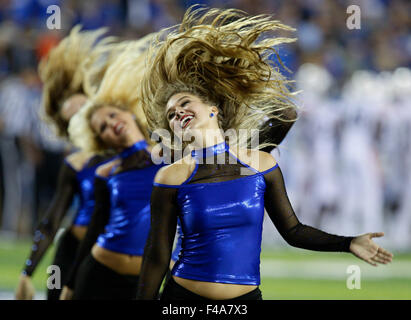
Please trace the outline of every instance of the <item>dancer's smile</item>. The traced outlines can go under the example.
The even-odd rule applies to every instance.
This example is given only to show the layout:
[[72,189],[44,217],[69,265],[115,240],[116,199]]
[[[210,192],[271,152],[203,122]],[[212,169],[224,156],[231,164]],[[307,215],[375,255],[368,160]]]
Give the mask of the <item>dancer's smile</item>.
[[194,116],[192,115],[187,114],[183,116],[182,115],[180,122],[180,124],[182,128],[183,129],[187,128],[187,127],[194,118]]

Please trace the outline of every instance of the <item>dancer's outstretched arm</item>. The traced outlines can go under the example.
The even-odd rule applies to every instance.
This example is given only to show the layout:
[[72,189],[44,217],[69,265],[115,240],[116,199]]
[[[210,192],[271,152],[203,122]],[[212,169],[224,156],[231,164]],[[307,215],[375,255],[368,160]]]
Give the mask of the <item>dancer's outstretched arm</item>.
[[76,172],[68,164],[64,162],[60,169],[58,178],[56,191],[50,204],[45,214],[44,218],[42,218],[35,232],[31,249],[30,255],[26,262],[16,290],[16,299],[21,300],[32,299],[34,295],[34,288],[31,282],[31,277],[44,255],[52,243],[58,229],[66,213],[72,202],[77,187],[76,176]]
[[[355,237],[349,237],[330,234],[312,227],[302,224],[298,219],[294,212],[287,195],[281,170],[278,167],[265,175],[266,186],[265,199],[265,207],[270,218],[283,238],[292,246],[305,249],[319,251],[331,251],[350,252],[359,258],[374,266],[378,263],[386,264],[392,261],[392,254],[372,241],[372,237],[381,237],[384,233],[369,233]],[[273,158],[273,163],[275,166],[275,161]]]

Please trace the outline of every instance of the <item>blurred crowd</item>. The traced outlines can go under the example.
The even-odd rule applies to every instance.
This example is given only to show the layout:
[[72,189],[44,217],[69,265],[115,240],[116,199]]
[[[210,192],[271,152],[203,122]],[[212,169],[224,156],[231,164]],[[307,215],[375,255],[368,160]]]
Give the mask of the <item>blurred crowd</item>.
[[[288,71],[284,69],[285,75],[296,80],[297,89],[302,89],[298,103],[301,107],[300,118],[280,149],[279,162],[284,169],[290,197],[299,215],[307,223],[341,234],[385,230],[388,226],[395,242],[411,249],[410,231],[411,193],[411,162],[411,114],[409,88],[411,61],[411,2],[407,0],[359,0],[355,1],[335,0],[159,0],[0,0],[0,167],[1,183],[0,230],[21,234],[29,234],[52,198],[61,159],[68,148],[68,144],[57,139],[48,125],[44,122],[40,111],[41,85],[36,72],[38,61],[77,24],[82,24],[84,29],[93,29],[106,26],[110,34],[126,39],[136,38],[179,22],[185,10],[194,3],[212,7],[239,8],[251,14],[267,13],[298,30],[293,34],[299,41],[277,49]],[[357,4],[361,10],[361,29],[347,29],[347,6]],[[48,30],[46,22],[48,17],[47,8],[51,5],[58,5],[61,13],[61,29]]]
[[356,71],[344,85],[338,98],[329,94],[335,80],[323,66],[307,63],[300,67],[296,76],[297,87],[302,91],[298,98],[300,108],[299,119],[294,126],[277,152],[277,158],[284,173],[288,193],[295,210],[303,223],[318,227],[333,234],[353,235],[381,231],[385,232],[385,244],[404,250],[411,250],[411,69],[403,67],[378,73],[365,70]]

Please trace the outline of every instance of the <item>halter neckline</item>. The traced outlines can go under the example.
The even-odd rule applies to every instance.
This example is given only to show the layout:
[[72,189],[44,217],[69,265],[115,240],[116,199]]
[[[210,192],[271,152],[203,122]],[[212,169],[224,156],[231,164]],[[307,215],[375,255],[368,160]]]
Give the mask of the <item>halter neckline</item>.
[[226,142],[222,142],[215,145],[208,147],[200,149],[195,149],[191,151],[191,156],[197,158],[204,158],[223,153],[229,150],[229,146]]
[[130,156],[136,152],[146,148],[148,145],[146,141],[145,140],[141,140],[131,145],[133,146],[128,147],[125,149],[119,154],[120,158],[124,159]]

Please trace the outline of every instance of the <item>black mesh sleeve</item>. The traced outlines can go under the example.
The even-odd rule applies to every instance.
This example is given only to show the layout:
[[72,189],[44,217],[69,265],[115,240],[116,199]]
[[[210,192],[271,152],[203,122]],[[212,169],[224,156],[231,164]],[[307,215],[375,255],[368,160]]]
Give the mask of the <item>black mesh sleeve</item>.
[[137,295],[137,299],[146,300],[152,300],[157,299],[159,290],[164,277],[169,267],[175,233],[176,232],[178,207],[176,200],[177,189],[173,188],[154,187],[152,192],[151,201],[151,227],[148,239],[144,251],[142,267],[140,274],[138,291]]
[[110,193],[105,179],[96,177],[94,182],[95,194],[95,204],[93,214],[84,239],[83,239],[77,252],[75,260],[70,270],[68,279],[69,279],[65,285],[72,289],[74,289],[75,280],[79,267],[86,256],[89,254],[99,235],[104,232],[104,229],[108,222],[110,217]]
[[[297,111],[293,108],[288,108],[282,111],[281,118],[288,121],[283,121],[276,119],[270,119],[263,124],[264,130],[260,134],[260,142],[269,142],[278,145],[282,142],[291,128],[295,122],[297,118]],[[273,146],[269,146],[260,150],[269,153],[275,148]]]
[[23,273],[29,276],[31,276],[47,250],[51,244],[60,225],[73,199],[74,195],[77,191],[77,187],[76,172],[64,162],[60,169],[57,184],[56,192],[44,216],[41,220],[36,229],[33,239],[30,256],[26,261]]
[[265,208],[270,218],[281,235],[287,243],[295,247],[311,250],[320,251],[331,251],[350,252],[349,247],[353,237],[347,237],[330,234],[306,225],[301,224],[294,212],[287,195],[282,174],[279,167],[264,175],[266,181],[265,202]]

